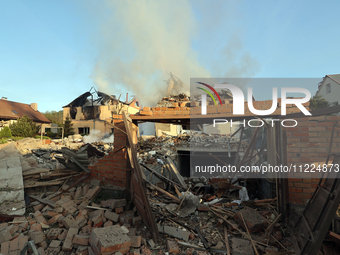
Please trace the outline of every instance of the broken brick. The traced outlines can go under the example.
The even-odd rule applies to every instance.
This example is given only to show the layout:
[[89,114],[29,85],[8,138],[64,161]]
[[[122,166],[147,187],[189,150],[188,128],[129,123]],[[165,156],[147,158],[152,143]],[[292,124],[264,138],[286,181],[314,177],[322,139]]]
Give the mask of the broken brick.
[[44,241],[38,244],[40,248],[41,246],[42,248],[45,249],[48,247],[46,241]]
[[120,214],[124,212],[124,211],[123,207],[117,207],[119,208],[115,208],[115,213]]
[[[111,254],[116,251],[122,251],[120,252],[125,253],[129,250],[131,243],[131,239],[125,234],[124,234],[119,226],[115,225],[116,226],[109,226],[109,227],[93,229],[93,230],[90,237],[90,244],[94,252],[97,253],[101,254],[110,253]],[[126,249],[126,251],[122,252]]]
[[68,233],[68,230],[64,230],[58,237],[59,240],[64,240],[66,237]]
[[46,236],[48,239],[53,240],[57,239],[62,232],[63,230],[60,228],[52,228],[47,232]]
[[9,254],[10,250],[9,249],[10,242],[8,240],[7,242],[3,242],[1,245],[1,254],[5,254],[3,255],[8,254]]
[[88,225],[87,225],[83,227],[80,232],[81,235],[90,235],[92,231],[92,227]]
[[84,245],[82,246],[87,246],[89,242],[89,236],[75,235],[73,239],[73,244]]
[[39,243],[44,241],[44,236],[42,231],[31,231],[30,233],[29,231],[30,240],[33,240],[35,244]]
[[44,208],[44,204],[39,204],[35,206],[33,206],[33,210],[36,211],[40,210]]
[[132,218],[133,224],[133,226],[138,226],[142,224],[142,217],[140,216],[136,216],[138,217],[134,217]]
[[58,248],[60,246],[61,242],[61,241],[56,240],[52,240],[52,241],[49,246],[51,248]]
[[139,248],[141,245],[142,240],[141,236],[130,236],[131,240],[131,247],[135,248]]
[[108,219],[114,222],[118,222],[119,218],[119,215],[113,212],[111,212],[108,210],[107,209],[104,216]]
[[0,232],[0,243],[2,243],[10,240],[12,236],[9,230],[6,229]]
[[65,217],[62,221],[63,224],[67,229],[72,228],[79,228],[79,227],[77,223],[73,217],[71,216],[73,215],[69,215]]
[[74,237],[78,232],[78,228],[70,228],[68,231],[67,235],[63,244],[62,249],[64,251],[71,251],[73,247],[73,242],[72,242]]
[[93,225],[97,225],[99,223],[103,221],[104,217],[104,210],[96,210],[94,211],[89,213],[89,217],[93,223]]
[[176,241],[172,240],[167,240],[168,253],[169,252],[171,254],[175,254],[179,253],[179,247]]
[[137,234],[137,229],[135,228],[130,228],[129,231],[128,236],[136,236]]
[[40,223],[35,223],[37,224],[33,224],[30,229],[36,231],[41,231],[42,229],[42,227]]
[[88,246],[79,246],[76,251],[75,255],[87,255],[89,254],[88,250]]
[[[267,220],[257,211],[251,208],[246,206],[245,208],[236,213],[235,218],[235,219],[244,230],[246,230],[244,223],[245,222],[250,233],[254,233],[262,231],[262,230],[268,226]],[[243,216],[244,221],[243,223],[242,217]]]
[[104,224],[104,227],[112,226],[113,224],[114,223],[110,220],[108,221]]
[[101,190],[101,187],[100,186],[96,186],[96,187],[90,190],[86,193],[85,198],[90,200],[94,198]]
[[64,217],[60,214],[58,214],[54,215],[51,219],[48,220],[48,224],[51,225],[52,225],[57,222],[60,217]]
[[11,236],[12,235],[17,231],[18,231],[19,227],[16,225],[14,224],[9,226],[5,229],[10,232]]
[[83,216],[76,218],[76,222],[79,228],[80,228],[86,225],[87,221],[85,217]]
[[36,250],[38,250],[39,255],[46,255],[46,254],[43,248],[41,247],[40,247]]

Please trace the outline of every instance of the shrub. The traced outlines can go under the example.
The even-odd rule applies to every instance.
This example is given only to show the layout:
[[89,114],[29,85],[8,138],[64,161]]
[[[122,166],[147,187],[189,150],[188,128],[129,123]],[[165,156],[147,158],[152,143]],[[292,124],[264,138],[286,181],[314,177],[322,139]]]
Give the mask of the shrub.
[[11,125],[10,126],[11,131],[13,136],[28,137],[33,137],[38,133],[39,127],[37,127],[35,123],[29,118],[27,116],[23,116],[23,117],[17,120],[17,122],[16,122]]
[[0,132],[0,138],[11,138],[12,136],[12,135],[11,131],[9,127],[3,127]]

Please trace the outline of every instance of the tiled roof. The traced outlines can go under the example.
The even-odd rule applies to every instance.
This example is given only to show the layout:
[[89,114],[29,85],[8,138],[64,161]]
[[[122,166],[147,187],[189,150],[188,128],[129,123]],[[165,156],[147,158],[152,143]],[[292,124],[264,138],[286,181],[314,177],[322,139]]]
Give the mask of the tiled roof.
[[51,123],[43,114],[38,111],[33,110],[29,104],[26,104],[9,101],[1,99],[0,100],[0,119],[12,119],[14,120],[22,117],[25,115],[29,118],[33,120],[34,122],[43,123]]

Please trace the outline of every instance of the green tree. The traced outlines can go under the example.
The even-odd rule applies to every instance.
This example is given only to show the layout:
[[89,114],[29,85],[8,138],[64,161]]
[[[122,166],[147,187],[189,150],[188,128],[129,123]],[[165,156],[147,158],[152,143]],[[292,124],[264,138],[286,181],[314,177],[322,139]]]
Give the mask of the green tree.
[[25,115],[10,126],[10,130],[11,130],[13,136],[24,137],[33,137],[38,133],[39,129],[39,127],[29,118]]
[[74,130],[72,121],[70,119],[69,115],[68,115],[65,120],[64,125],[63,123],[64,131],[64,136],[67,137],[67,136],[72,135],[75,133]]
[[47,111],[44,113],[43,113],[47,119],[49,119],[52,123],[56,123],[61,126],[63,122],[63,110],[59,111]]
[[6,126],[2,128],[0,132],[0,138],[11,138],[12,136],[12,135],[11,131],[9,127]]
[[330,106],[330,103],[324,98],[320,95],[316,95],[310,99],[310,110],[314,110],[328,107]]

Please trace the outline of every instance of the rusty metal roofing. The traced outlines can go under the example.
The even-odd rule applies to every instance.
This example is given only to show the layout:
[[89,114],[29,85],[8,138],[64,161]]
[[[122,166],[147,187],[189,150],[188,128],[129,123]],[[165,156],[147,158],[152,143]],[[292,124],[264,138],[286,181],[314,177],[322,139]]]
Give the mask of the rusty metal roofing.
[[24,116],[25,115],[29,118],[33,120],[34,122],[43,123],[51,123],[43,114],[38,111],[33,110],[29,104],[18,103],[16,102],[4,100],[0,100],[0,119],[8,119],[15,120]]

